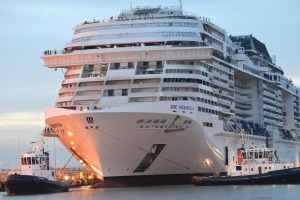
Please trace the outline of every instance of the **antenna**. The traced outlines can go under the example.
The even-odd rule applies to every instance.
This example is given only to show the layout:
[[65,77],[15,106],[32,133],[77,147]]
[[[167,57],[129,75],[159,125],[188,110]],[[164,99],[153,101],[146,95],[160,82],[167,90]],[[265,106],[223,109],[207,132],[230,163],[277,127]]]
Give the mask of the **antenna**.
[[181,15],[183,15],[183,9],[182,0],[179,0],[180,4],[180,7]]
[[132,1],[130,1],[130,20],[131,20],[133,12],[132,5]]
[[21,166],[21,148],[20,139],[18,136],[18,150],[19,158],[18,163],[19,161],[19,166]]

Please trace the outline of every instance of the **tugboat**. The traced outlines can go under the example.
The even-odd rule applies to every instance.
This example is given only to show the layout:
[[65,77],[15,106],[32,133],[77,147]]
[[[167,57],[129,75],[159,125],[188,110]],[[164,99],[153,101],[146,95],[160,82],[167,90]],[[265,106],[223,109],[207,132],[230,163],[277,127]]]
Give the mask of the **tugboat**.
[[18,195],[39,194],[52,193],[63,192],[67,192],[71,186],[69,182],[60,182],[55,180],[55,175],[54,171],[50,166],[49,153],[44,151],[44,141],[40,140],[39,142],[32,142],[32,147],[29,152],[22,154],[20,158],[20,169],[17,171],[11,172],[4,181],[4,186],[6,191],[8,195]]
[[204,186],[227,185],[253,185],[276,184],[300,184],[300,167],[295,168],[293,163],[287,162],[281,162],[277,155],[277,151],[271,148],[252,148],[246,149],[243,147],[237,150],[237,162],[227,167],[227,171],[224,176],[221,175],[205,177],[197,176],[193,176],[191,180],[195,186]]

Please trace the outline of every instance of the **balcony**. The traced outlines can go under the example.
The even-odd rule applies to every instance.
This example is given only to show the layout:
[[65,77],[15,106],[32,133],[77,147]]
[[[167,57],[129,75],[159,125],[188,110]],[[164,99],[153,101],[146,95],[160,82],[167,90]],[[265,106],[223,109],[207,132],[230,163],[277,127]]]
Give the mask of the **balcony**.
[[69,96],[61,97],[57,98],[56,102],[67,102],[71,101],[74,96],[72,95],[73,96]]
[[124,52],[124,49],[120,48],[112,49],[94,49],[73,51],[72,53],[66,54],[62,54],[46,55],[42,56],[43,61],[44,60],[46,67],[53,68],[57,68],[64,67],[66,68],[77,65],[83,65],[93,63],[117,63],[128,62],[128,60],[173,60],[180,59],[184,60],[203,59],[209,59],[212,53],[213,48],[209,47],[164,47],[165,48],[149,47],[138,48],[133,47]]
[[98,95],[88,95],[78,96],[78,95],[74,97],[74,101],[83,100],[99,100],[100,96],[100,94],[96,94]]
[[224,66],[223,66],[220,64],[214,61],[213,62],[212,64],[218,68],[222,70],[230,73],[231,72],[230,69]]
[[156,97],[160,94],[157,92],[140,92],[136,93],[131,93],[129,94],[129,98],[140,97]]
[[263,105],[263,109],[265,109],[275,112],[279,113],[282,112],[281,110],[276,108],[276,107],[269,106],[267,105]]
[[263,95],[276,99],[277,99],[276,95],[273,93],[267,92],[269,91],[264,90],[263,93]]
[[231,101],[220,98],[218,99],[219,103],[220,103],[230,106],[234,103]]

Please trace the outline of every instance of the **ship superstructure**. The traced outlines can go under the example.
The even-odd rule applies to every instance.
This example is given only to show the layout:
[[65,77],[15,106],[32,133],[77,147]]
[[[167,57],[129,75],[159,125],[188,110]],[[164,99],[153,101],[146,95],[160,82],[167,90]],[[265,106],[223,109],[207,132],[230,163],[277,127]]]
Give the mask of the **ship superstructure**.
[[55,107],[46,108],[46,123],[56,134],[65,147],[84,165],[99,177],[103,179],[129,177],[198,174],[210,173],[224,170],[224,166],[237,161],[234,155],[236,147],[240,145],[239,136],[244,130],[250,143],[261,145],[267,137],[270,145],[276,146],[282,156],[290,159],[298,166],[299,144],[298,139],[300,127],[299,102],[300,90],[284,74],[283,69],[275,64],[275,60],[271,59],[266,46],[252,35],[238,36],[228,36],[225,30],[220,28],[205,17],[200,17],[192,13],[184,13],[181,7],[139,7],[122,11],[118,16],[105,20],[86,21],[76,26],[72,40],[61,50],[45,51],[43,57],[46,67],[66,69]]

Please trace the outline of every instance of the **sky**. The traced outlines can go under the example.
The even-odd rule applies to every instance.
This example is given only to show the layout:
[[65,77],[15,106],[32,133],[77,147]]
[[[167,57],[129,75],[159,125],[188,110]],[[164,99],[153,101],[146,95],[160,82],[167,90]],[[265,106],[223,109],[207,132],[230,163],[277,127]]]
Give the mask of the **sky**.
[[[41,57],[44,50],[53,49],[62,49],[66,43],[71,40],[74,26],[85,21],[108,19],[120,13],[122,9],[129,9],[131,3],[132,7],[141,6],[179,6],[179,0],[160,1],[156,0],[86,0],[82,1],[76,0],[53,0],[49,1],[35,0],[0,0],[0,82],[1,86],[0,97],[0,169],[16,168],[18,164],[18,154],[29,148],[29,142],[34,141],[45,125],[44,120],[45,107],[54,106],[60,87],[61,82],[64,78],[61,71],[46,68]],[[226,30],[228,35],[247,35],[251,34],[266,45],[270,55],[276,55],[276,64],[283,68],[287,77],[292,79],[294,84],[300,87],[300,42],[299,38],[300,32],[299,22],[300,18],[300,0],[253,0],[249,1],[235,0],[182,0],[183,10],[192,13],[209,18],[211,22]],[[56,139],[50,138],[45,141],[52,156],[56,151],[56,166],[61,167],[65,165],[71,156]],[[79,166],[78,162],[73,157],[66,167]]]

